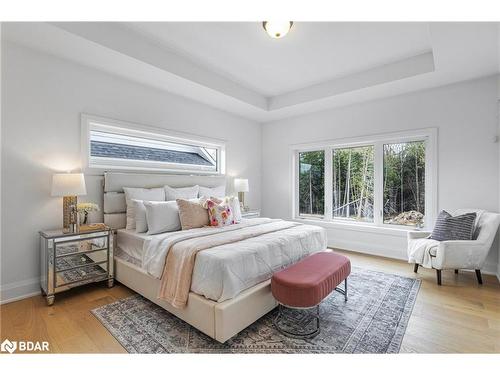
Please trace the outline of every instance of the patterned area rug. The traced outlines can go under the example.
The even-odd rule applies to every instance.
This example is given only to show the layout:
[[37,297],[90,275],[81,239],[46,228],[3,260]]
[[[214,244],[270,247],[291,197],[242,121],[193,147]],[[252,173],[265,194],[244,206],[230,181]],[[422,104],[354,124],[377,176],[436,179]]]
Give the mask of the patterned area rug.
[[322,302],[320,307],[321,319],[321,333],[312,339],[293,339],[282,335],[273,327],[273,319],[277,313],[276,308],[222,345],[143,297],[136,295],[92,310],[92,312],[129,353],[398,353],[416,298],[420,285],[419,280],[354,267],[348,281],[349,300],[345,302],[342,294],[334,292]]

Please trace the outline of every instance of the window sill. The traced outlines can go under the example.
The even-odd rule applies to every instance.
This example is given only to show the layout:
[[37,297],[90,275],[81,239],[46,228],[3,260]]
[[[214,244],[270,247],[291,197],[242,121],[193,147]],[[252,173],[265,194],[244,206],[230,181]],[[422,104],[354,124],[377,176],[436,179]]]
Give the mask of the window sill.
[[[377,226],[372,224],[366,223],[358,223],[334,221],[328,221],[320,219],[297,217],[296,216],[293,220],[297,222],[314,225],[317,225],[326,228],[356,231],[361,232],[367,233],[372,233],[382,235],[388,235],[396,237],[406,237],[408,232],[415,231],[417,229],[409,227],[404,227],[400,228],[392,226]],[[423,232],[426,229],[422,229]]]

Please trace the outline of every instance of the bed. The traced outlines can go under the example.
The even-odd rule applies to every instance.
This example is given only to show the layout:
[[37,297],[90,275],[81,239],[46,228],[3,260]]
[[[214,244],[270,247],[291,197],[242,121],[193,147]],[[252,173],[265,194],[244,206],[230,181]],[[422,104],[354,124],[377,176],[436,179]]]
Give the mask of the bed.
[[[115,279],[211,337],[220,342],[224,342],[273,309],[277,304],[272,296],[270,288],[270,278],[273,272],[296,262],[309,254],[326,248],[326,232],[319,227],[264,218],[244,219],[241,223],[223,228],[201,228],[150,235],[125,229],[125,213],[126,209],[123,187],[156,187],[166,185],[177,187],[197,185],[214,187],[226,182],[224,176],[202,176],[114,173],[106,173],[104,183],[104,221],[116,230],[115,253]],[[187,243],[191,240],[210,238],[216,242],[213,246],[197,253],[192,274],[191,285],[185,306],[178,308],[158,297],[163,277],[162,271],[173,237],[176,242]],[[262,230],[259,235],[242,237],[241,233],[248,232]],[[240,239],[236,241],[215,241],[220,238],[232,237]],[[265,231],[261,229],[274,227],[279,229]]]

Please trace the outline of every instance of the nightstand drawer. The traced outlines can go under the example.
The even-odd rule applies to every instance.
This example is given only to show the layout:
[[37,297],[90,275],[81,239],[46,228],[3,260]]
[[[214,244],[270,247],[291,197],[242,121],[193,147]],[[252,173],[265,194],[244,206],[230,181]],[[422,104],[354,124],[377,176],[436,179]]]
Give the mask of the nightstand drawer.
[[88,253],[76,254],[56,257],[56,272],[60,272],[85,266],[89,264],[98,263],[102,263],[107,262],[108,258],[108,253],[106,248],[102,250],[95,251]]
[[66,285],[78,283],[85,283],[91,280],[95,281],[99,280],[103,280],[108,278],[108,262],[96,263],[89,261],[88,260],[88,264],[74,268],[71,268],[60,271],[56,271],[56,288],[62,287]]
[[77,255],[90,252],[94,252],[102,250],[106,250],[108,247],[108,237],[106,234],[105,236],[90,238],[82,240],[68,240],[55,243],[55,250],[56,258],[63,257],[73,254]]

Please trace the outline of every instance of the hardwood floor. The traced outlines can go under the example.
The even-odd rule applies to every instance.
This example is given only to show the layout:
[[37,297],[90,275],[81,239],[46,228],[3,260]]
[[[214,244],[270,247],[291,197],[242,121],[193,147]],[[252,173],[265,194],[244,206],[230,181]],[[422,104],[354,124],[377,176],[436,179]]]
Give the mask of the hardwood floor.
[[[422,284],[402,345],[401,352],[436,353],[500,353],[500,285],[494,276],[484,275],[482,287],[478,285],[474,272],[461,271],[456,275],[453,270],[443,271],[443,286],[436,285],[435,271],[419,268],[417,275],[413,271],[413,266],[401,261],[343,251],[339,251],[349,257],[355,266],[422,279]],[[56,303],[52,306],[46,306],[44,297],[38,296],[0,306],[0,342],[6,338],[13,340],[49,341],[51,352],[78,353],[92,353],[96,352],[113,353],[126,352],[121,346],[89,311],[94,308],[117,300],[133,294],[131,290],[119,284],[109,290],[104,283],[96,285],[81,287],[56,296]]]

